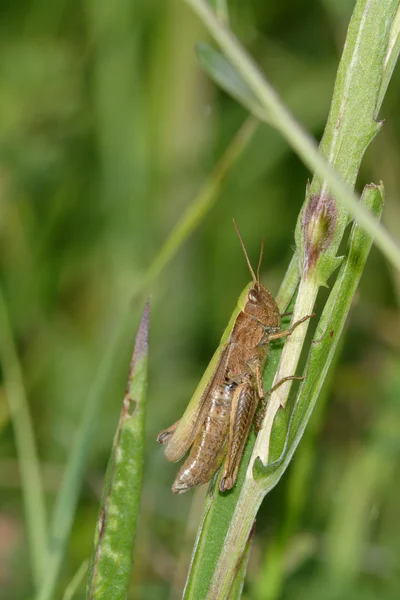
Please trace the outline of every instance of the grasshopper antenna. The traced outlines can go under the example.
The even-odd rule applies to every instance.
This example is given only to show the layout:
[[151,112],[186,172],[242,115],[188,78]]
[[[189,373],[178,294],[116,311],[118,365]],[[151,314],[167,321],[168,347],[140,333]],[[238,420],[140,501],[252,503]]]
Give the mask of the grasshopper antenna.
[[234,219],[233,218],[233,223],[240,241],[246,260],[253,279],[254,283],[259,283],[259,281],[256,276],[250,262],[244,243],[241,235],[237,225]]
[[257,269],[257,281],[260,286],[260,270],[262,262],[263,255],[264,249],[265,238],[263,238],[261,244],[260,254]]

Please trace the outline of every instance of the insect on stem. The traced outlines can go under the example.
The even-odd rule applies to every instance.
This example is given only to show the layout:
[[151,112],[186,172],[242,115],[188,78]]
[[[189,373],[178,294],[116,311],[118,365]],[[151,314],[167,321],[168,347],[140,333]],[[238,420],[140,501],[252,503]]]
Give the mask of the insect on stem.
[[[242,455],[259,403],[264,403],[265,394],[262,375],[268,355],[269,345],[272,340],[290,335],[297,325],[309,318],[305,317],[292,325],[288,330],[282,331],[280,311],[272,295],[260,281],[260,271],[264,247],[262,241],[256,276],[252,267],[242,238],[235,221],[233,220],[253,281],[248,287],[245,297],[241,298],[232,322],[226,331],[205,378],[200,383],[182,418],[158,435],[158,442],[165,444],[165,457],[174,462],[188,454],[175,479],[172,491],[179,494],[210,480],[222,462],[223,470],[219,485],[221,493],[231,489],[235,484]],[[278,383],[294,379],[298,377],[290,376]]]

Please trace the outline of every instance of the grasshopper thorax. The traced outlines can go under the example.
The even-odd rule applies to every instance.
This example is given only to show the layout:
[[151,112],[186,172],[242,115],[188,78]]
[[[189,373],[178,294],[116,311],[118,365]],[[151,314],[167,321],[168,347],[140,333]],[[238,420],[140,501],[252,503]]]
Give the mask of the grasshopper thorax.
[[258,321],[266,328],[270,329],[279,329],[281,319],[279,309],[273,297],[264,285],[263,285],[257,281],[249,290],[246,299],[243,311],[245,314]]

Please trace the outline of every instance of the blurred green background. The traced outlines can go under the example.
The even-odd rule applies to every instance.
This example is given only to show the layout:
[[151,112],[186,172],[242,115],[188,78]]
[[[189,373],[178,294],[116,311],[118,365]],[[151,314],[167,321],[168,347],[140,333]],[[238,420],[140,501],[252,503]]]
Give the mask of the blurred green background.
[[[246,117],[245,111],[210,82],[197,65],[193,45],[207,36],[182,0],[138,0],[34,1],[2,0],[0,38],[0,280],[32,414],[49,512],[52,508],[85,402],[122,312],[169,232],[197,193]],[[335,370],[293,462],[279,486],[269,495],[259,512],[244,594],[247,599],[394,599],[400,597],[400,360],[399,277],[374,248],[368,261]],[[156,283],[152,296],[147,442],[144,485],[130,599],[179,598],[201,509],[203,491],[173,498],[169,490],[178,466],[168,464],[155,440],[158,431],[179,418],[215,348],[249,274],[231,220],[236,218],[254,263],[263,235],[266,243],[261,279],[275,294],[293,252],[295,225],[309,174],[281,137],[267,126],[261,126],[223,183],[217,202]],[[348,21],[355,3],[351,0],[230,1],[231,24],[300,121],[319,139],[323,130]],[[107,380],[76,516],[59,585],[59,598],[76,570],[90,554],[103,477],[121,405],[135,332],[134,323]],[[0,598],[10,600],[31,598],[32,576],[24,522],[20,472],[3,371],[0,381]],[[395,73],[380,116],[386,123],[364,159],[358,185],[383,180],[386,188],[385,224],[394,235],[400,231],[400,157],[399,72]],[[85,598],[82,586],[75,598]]]

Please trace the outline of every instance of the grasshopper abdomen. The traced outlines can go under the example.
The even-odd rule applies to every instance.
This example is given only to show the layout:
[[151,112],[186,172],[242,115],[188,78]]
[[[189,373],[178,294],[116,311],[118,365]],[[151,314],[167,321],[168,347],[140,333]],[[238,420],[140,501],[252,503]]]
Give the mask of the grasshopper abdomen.
[[201,430],[194,441],[189,454],[178,473],[172,487],[173,493],[183,493],[189,489],[207,482],[215,472],[223,459],[225,442],[228,434],[231,410],[232,395],[236,386],[228,382],[215,387],[211,394],[210,407]]

